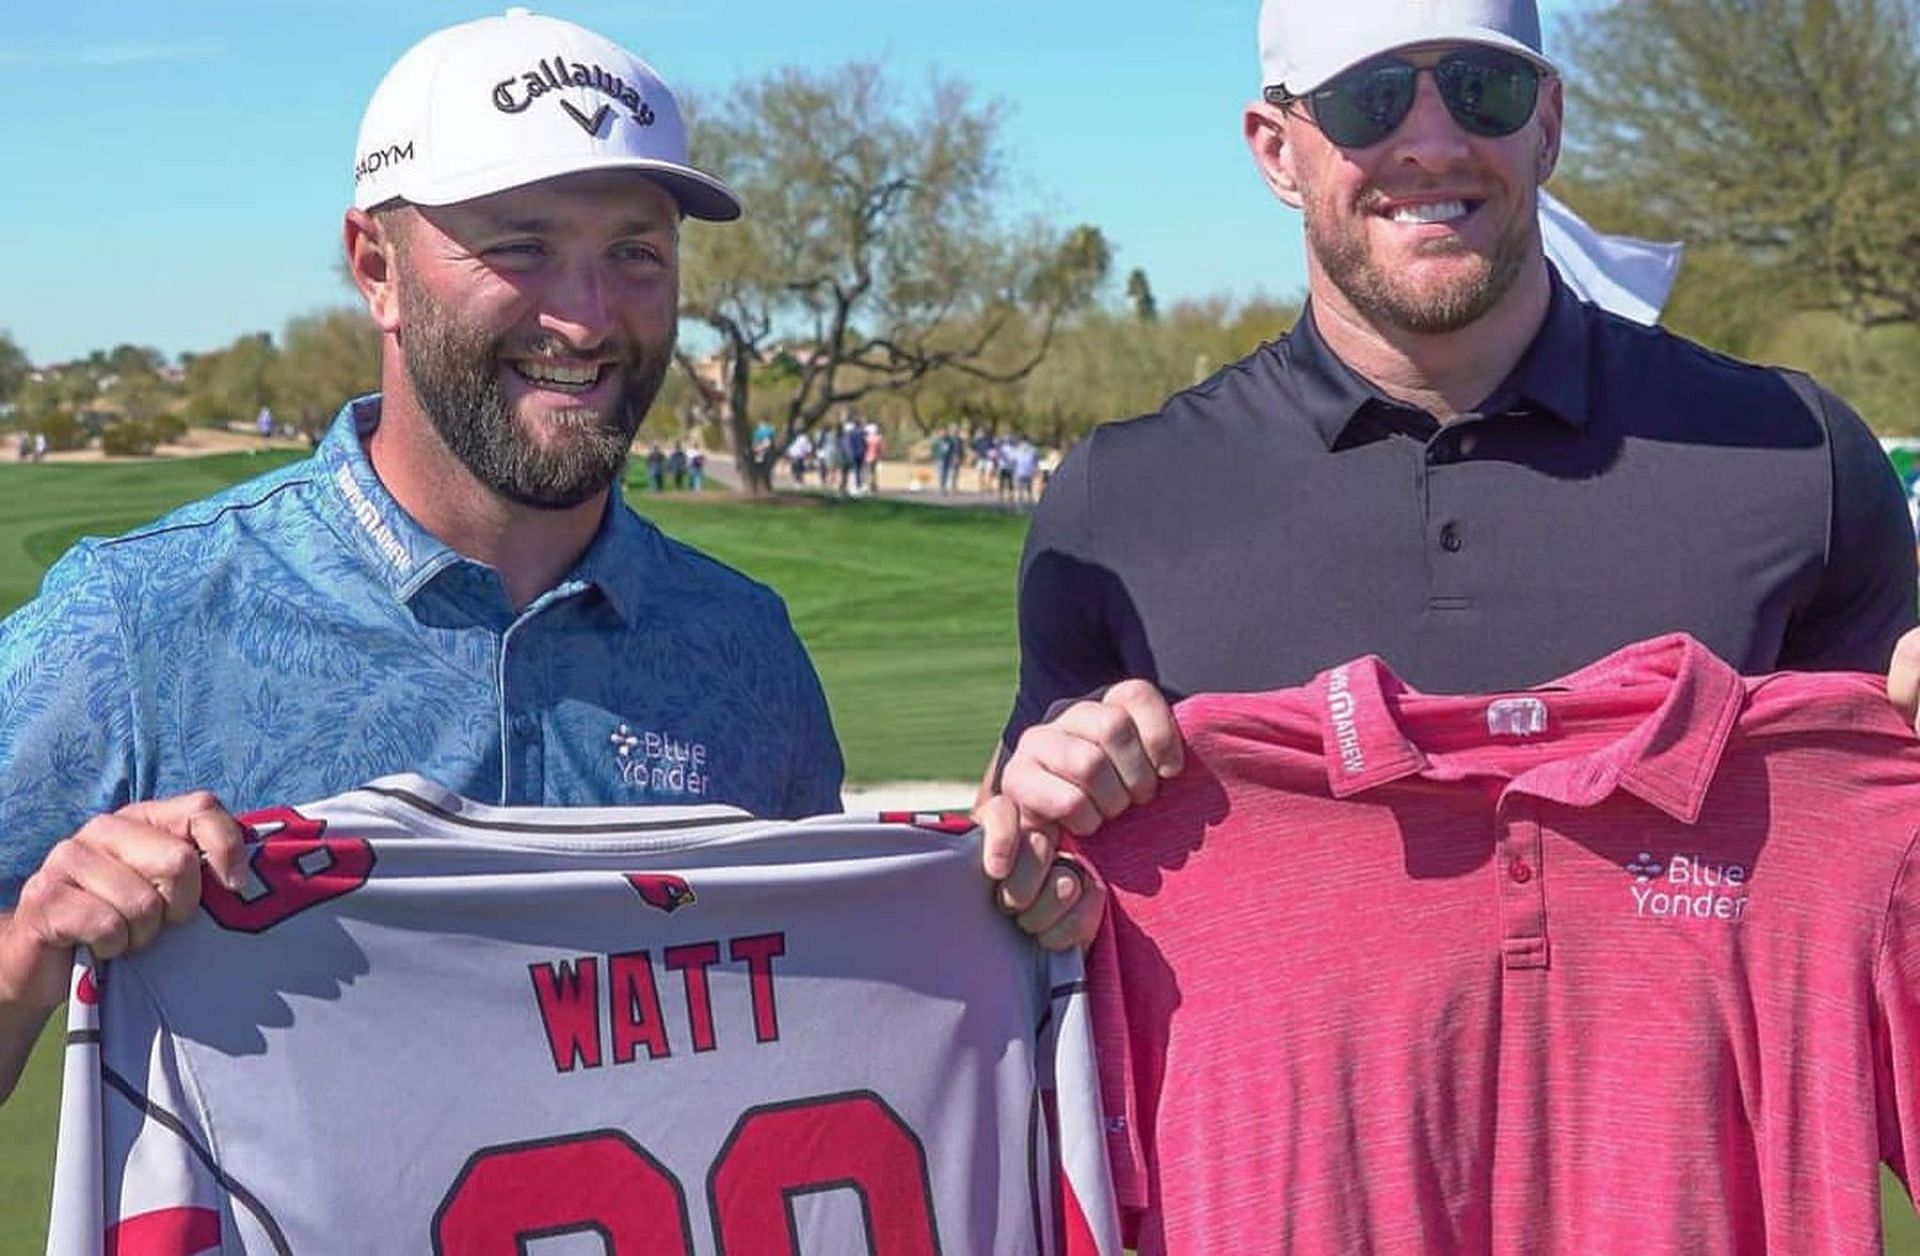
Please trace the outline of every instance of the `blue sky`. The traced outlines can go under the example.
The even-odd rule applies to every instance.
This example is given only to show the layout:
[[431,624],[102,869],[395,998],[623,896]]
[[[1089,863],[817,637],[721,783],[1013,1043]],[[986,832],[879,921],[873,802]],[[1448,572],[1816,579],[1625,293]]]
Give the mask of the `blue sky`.
[[[0,28],[0,77],[8,91],[0,236],[13,242],[0,286],[0,325],[39,363],[131,341],[173,353],[219,348],[246,331],[280,331],[289,316],[351,299],[335,268],[359,113],[386,66],[429,30],[505,8],[434,0],[67,0],[26,5]],[[532,7],[594,27],[646,57],[676,89],[711,94],[780,66],[882,60],[902,86],[917,86],[933,71],[962,78],[1005,104],[1014,207],[1061,223],[1095,223],[1116,247],[1116,274],[1142,266],[1164,301],[1213,293],[1291,295],[1304,285],[1299,222],[1260,185],[1239,139],[1239,110],[1256,89],[1255,0],[984,0],[934,6],[888,0],[819,0],[810,6],[755,0],[571,0]]]

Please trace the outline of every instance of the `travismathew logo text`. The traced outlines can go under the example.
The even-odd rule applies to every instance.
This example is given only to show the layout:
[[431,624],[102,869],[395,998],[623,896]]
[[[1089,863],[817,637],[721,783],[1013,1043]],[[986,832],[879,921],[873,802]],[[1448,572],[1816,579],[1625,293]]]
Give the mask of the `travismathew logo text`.
[[1357,775],[1365,770],[1365,759],[1360,744],[1354,716],[1355,702],[1351,694],[1348,670],[1345,666],[1332,670],[1328,678],[1327,699],[1330,719],[1337,748],[1346,775]]
[[1742,864],[1710,860],[1698,855],[1676,854],[1664,864],[1644,851],[1626,867],[1636,878],[1630,888],[1637,916],[1654,918],[1740,921],[1749,903],[1748,886],[1750,871]]
[[[656,120],[655,112],[640,97],[637,89],[597,64],[569,63],[558,57],[539,61],[535,68],[498,82],[492,91],[492,104],[501,112],[516,114],[525,110],[536,100],[549,92],[569,87],[587,87],[610,97],[623,108],[638,126],[652,126]],[[600,135],[612,108],[604,104],[591,115],[584,114],[569,101],[560,100],[561,107],[589,134]]]

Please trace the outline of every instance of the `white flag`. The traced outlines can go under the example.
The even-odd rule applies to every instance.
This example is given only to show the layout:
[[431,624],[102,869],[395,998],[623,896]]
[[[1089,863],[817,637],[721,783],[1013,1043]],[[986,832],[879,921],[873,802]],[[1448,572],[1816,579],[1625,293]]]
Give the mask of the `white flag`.
[[1539,212],[1543,247],[1564,281],[1584,300],[1643,324],[1655,324],[1677,278],[1684,245],[1602,234],[1543,189],[1539,195]]

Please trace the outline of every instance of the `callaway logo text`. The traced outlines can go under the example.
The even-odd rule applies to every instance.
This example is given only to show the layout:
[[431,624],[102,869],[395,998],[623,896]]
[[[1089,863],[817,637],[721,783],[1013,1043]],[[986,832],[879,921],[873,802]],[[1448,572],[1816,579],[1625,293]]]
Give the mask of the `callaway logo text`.
[[[520,113],[548,91],[569,87],[588,87],[610,97],[627,111],[637,126],[652,126],[657,117],[648,104],[640,99],[637,89],[597,64],[569,63],[557,57],[538,61],[536,68],[497,83],[491,93],[494,108],[506,113]],[[592,115],[584,115],[569,102],[562,100],[561,105],[589,134],[599,134],[611,107],[603,106]]]

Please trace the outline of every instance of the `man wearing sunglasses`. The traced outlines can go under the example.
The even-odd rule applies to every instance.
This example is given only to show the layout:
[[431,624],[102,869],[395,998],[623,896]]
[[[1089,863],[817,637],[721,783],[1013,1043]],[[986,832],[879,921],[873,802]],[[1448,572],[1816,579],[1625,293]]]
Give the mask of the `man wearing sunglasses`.
[[1507,690],[1546,683],[1631,642],[1684,629],[1741,670],[1895,668],[1888,687],[1910,707],[1920,683],[1920,633],[1894,647],[1915,620],[1915,561],[1898,483],[1871,433],[1845,403],[1802,375],[1743,364],[1579,302],[1542,250],[1537,198],[1559,155],[1564,94],[1531,0],[1263,0],[1259,23],[1261,91],[1244,113],[1244,135],[1262,179],[1305,219],[1310,299],[1294,329],[1140,419],[1100,427],[1064,460],[1032,523],[1020,579],[1021,676],[1013,710],[981,791],[1008,909],[1021,911],[1049,878],[1080,904],[1042,926],[1085,938],[1098,916],[1099,885],[1047,876],[1057,829],[1087,836],[1181,770],[1183,749],[1168,703],[1189,694],[1291,687],[1357,655],[1380,654],[1411,685],[1435,693]]

